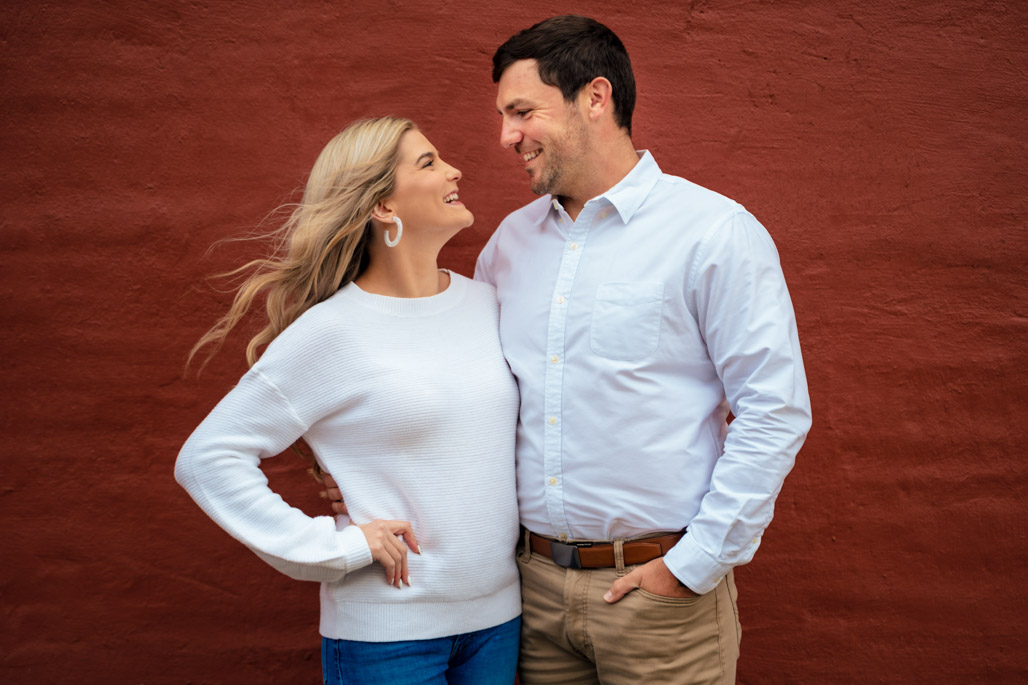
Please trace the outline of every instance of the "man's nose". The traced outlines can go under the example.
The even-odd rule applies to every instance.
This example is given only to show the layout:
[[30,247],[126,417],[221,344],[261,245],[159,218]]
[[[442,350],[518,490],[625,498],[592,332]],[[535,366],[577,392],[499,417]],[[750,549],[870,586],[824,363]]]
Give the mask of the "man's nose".
[[504,121],[501,130],[500,143],[503,148],[508,148],[520,142],[523,136],[517,128],[506,121]]

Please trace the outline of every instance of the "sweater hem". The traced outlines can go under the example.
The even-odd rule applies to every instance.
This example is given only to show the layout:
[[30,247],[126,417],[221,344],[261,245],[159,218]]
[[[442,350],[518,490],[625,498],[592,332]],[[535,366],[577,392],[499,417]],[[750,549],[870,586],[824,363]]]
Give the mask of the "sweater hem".
[[[320,633],[325,638],[373,642],[382,642],[429,639],[468,633],[493,627],[511,620],[521,614],[520,578],[487,596],[444,601],[378,602],[339,601],[326,596],[322,589]],[[411,591],[405,588],[396,592]]]

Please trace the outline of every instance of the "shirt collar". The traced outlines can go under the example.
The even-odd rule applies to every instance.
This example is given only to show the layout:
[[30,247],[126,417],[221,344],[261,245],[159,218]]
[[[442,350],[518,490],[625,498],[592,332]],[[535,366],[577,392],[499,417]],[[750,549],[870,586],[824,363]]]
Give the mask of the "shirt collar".
[[639,156],[639,161],[627,175],[617,184],[601,196],[611,203],[620,215],[623,222],[627,224],[649,194],[662,175],[660,168],[648,150],[636,151]]
[[[614,186],[593,200],[604,199],[614,207],[625,224],[629,222],[662,175],[661,170],[648,150],[636,151],[639,156],[639,161],[625,177]],[[546,205],[547,211],[552,204],[553,211],[557,211],[558,200],[554,197],[548,195]]]

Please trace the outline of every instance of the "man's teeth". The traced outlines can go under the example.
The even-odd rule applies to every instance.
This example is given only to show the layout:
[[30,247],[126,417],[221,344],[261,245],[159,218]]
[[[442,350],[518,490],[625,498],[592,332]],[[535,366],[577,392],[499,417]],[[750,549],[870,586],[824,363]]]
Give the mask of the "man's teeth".
[[459,198],[458,194],[456,191],[444,197],[444,203],[450,203],[458,200]]
[[529,152],[522,155],[524,163],[530,161],[536,157],[540,154],[541,150],[534,150],[536,151]]

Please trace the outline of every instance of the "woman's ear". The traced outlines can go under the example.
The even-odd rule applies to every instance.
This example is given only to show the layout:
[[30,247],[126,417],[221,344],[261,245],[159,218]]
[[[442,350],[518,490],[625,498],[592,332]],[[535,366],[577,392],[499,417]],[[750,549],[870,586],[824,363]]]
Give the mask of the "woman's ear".
[[386,201],[379,201],[372,211],[372,218],[384,223],[392,223],[393,218],[396,214]]

